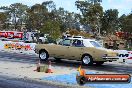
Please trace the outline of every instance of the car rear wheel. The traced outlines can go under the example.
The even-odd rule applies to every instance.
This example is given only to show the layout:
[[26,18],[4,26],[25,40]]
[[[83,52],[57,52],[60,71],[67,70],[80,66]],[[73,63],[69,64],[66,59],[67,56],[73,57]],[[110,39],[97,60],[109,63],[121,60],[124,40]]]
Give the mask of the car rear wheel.
[[93,60],[92,56],[91,56],[87,54],[86,54],[82,56],[82,64],[85,65],[93,65]]
[[48,52],[45,50],[41,50],[39,53],[39,57],[41,61],[47,61],[49,57]]

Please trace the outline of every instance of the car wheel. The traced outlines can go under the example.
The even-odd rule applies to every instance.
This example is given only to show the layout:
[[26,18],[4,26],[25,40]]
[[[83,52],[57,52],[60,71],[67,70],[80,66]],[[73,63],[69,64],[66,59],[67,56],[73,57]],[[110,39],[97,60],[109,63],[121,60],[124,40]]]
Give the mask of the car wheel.
[[49,57],[49,55],[47,51],[43,50],[39,52],[39,57],[41,61],[47,61]]
[[82,56],[82,64],[85,65],[93,65],[93,60],[92,56],[91,56],[87,54],[86,54]]
[[103,64],[105,62],[103,61],[94,62],[97,64],[95,65],[99,65],[98,66]]

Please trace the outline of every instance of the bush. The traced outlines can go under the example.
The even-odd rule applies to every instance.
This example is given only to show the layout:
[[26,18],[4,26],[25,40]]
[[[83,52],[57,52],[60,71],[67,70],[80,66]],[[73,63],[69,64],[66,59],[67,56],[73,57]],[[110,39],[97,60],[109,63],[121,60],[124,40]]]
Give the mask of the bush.
[[55,43],[56,45],[56,41],[51,37],[47,37],[46,42],[45,40],[46,45],[48,43]]
[[125,50],[132,51],[132,48],[128,48]]

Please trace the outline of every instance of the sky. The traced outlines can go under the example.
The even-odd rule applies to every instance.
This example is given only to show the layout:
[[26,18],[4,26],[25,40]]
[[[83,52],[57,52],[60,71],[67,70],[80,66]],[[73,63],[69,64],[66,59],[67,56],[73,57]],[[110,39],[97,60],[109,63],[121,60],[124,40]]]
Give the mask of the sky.
[[[103,8],[104,11],[110,9],[118,9],[119,13],[119,16],[123,15],[121,14],[126,14],[126,15],[130,13],[132,10],[132,0],[102,0],[102,4],[100,4],[104,7]],[[79,9],[78,11],[75,5],[75,1],[77,0],[51,0],[55,2],[57,8],[62,7],[66,10],[70,11],[71,12],[75,12],[79,13]],[[29,6],[31,6],[37,3],[41,4],[43,2],[48,0],[0,0],[0,6],[9,6],[10,4],[17,3],[21,3],[25,4]]]

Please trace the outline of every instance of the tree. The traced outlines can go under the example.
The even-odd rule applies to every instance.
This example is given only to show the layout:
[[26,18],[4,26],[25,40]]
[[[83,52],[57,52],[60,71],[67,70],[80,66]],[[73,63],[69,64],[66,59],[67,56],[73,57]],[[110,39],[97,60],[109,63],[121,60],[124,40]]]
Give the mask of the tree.
[[126,17],[127,17],[124,13],[123,15],[119,17],[119,28],[120,30],[118,31],[128,31],[123,29],[125,29],[126,21]]
[[1,30],[5,29],[6,23],[6,19],[7,17],[5,13],[0,13],[0,30]]
[[116,31],[116,29],[117,31],[119,27],[118,14],[118,10],[116,9],[108,9],[110,10],[106,10],[104,13],[104,15],[102,19],[102,26],[101,30],[104,31],[106,31],[108,33],[112,33]]
[[60,26],[59,22],[49,19],[45,22],[45,25],[40,29],[41,33],[48,34],[52,37],[50,38],[53,38],[55,40],[60,37],[61,33],[60,30]]
[[56,9],[56,6],[54,2],[52,1],[46,1],[41,4],[46,7],[47,9],[48,7],[49,12],[50,12]]
[[85,25],[87,24],[88,25],[94,30],[92,31],[96,31],[100,28],[101,22],[100,21],[103,15],[103,8],[100,4],[101,0],[88,0],[84,1],[76,1],[75,4],[77,7],[78,10],[79,8],[82,13],[82,16],[80,20],[81,23]]
[[36,4],[31,7],[28,11],[28,16],[27,27],[34,30],[40,30],[44,25],[45,27],[45,23],[48,22],[46,21],[50,19],[56,21],[57,17],[55,13],[56,9],[55,5],[53,1],[46,1],[41,4]]
[[8,7],[2,6],[0,9],[5,10],[5,15],[6,13],[8,17],[7,18],[9,23],[11,20],[11,24],[15,25],[14,26],[14,28],[15,30],[19,28],[21,29],[23,25],[25,22],[24,23],[26,16],[26,11],[28,7],[28,6],[21,3],[16,3],[12,4]]
[[61,28],[61,32],[64,32],[68,29],[78,29],[79,30],[77,23],[79,19],[79,15],[73,12],[71,12],[64,10],[65,9],[60,7],[58,10],[56,10],[54,14],[55,14],[57,18],[55,18],[59,21],[57,22],[60,22]]
[[69,29],[75,29],[75,25],[76,21],[74,17],[75,14],[72,12],[68,12],[67,10],[65,16],[65,20],[66,28]]
[[79,11],[81,11],[83,15],[89,10],[90,5],[100,4],[99,3],[103,1],[101,0],[89,0],[81,1],[79,0],[75,2],[75,5],[78,7],[76,8],[81,10]]
[[123,15],[119,18],[120,26],[121,30],[125,32],[132,32],[132,24],[131,26],[132,20],[132,13],[130,14],[126,16],[127,15]]
[[28,14],[28,18],[27,25],[26,25],[28,29],[38,30],[44,25],[44,21],[46,21],[48,17],[48,9],[44,6],[41,4],[36,4],[34,5],[30,8],[27,10]]
[[59,9],[55,11],[55,13],[57,17],[58,22],[60,22],[60,28],[61,32],[64,32],[66,30],[65,19],[65,12],[64,8],[62,8],[60,7]]

